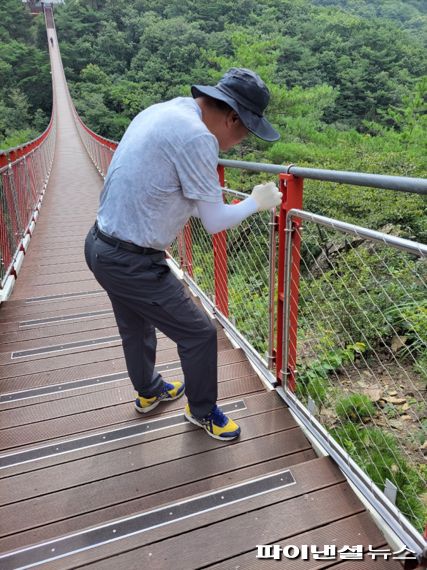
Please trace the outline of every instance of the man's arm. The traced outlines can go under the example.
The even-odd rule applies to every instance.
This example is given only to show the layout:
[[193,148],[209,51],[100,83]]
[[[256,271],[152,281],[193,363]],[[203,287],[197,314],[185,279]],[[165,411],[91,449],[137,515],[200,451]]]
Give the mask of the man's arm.
[[208,233],[214,234],[237,225],[249,216],[258,211],[269,210],[280,204],[282,196],[273,182],[255,186],[250,196],[237,204],[227,205],[222,202],[208,202],[201,200],[196,201],[199,216],[204,227]]

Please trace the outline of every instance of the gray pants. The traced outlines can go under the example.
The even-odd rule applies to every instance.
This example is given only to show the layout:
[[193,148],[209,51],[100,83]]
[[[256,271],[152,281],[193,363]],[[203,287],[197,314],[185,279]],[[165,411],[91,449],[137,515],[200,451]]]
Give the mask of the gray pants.
[[97,280],[109,295],[122,341],[128,373],[135,389],[141,395],[147,397],[159,394],[163,387],[163,377],[155,370],[156,342],[155,327],[176,343],[184,375],[187,396],[192,413],[201,418],[209,413],[217,400],[217,338],[216,327],[206,313],[195,305],[180,282],[170,270],[163,252],[150,255],[130,252],[100,240],[92,227],[85,241],[85,255],[88,266]]

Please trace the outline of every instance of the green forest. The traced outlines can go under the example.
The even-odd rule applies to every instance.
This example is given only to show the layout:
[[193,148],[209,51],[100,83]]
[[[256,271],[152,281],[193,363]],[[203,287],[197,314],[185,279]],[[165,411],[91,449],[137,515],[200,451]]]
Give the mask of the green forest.
[[1,0],[0,41],[0,149],[6,149],[23,143],[34,138],[43,132],[48,125],[51,112],[52,100],[50,66],[44,21],[40,15],[34,18],[20,0]]
[[[213,3],[207,0],[69,0],[55,9],[55,19],[65,71],[77,109],[90,128],[110,139],[119,140],[131,119],[146,106],[177,95],[189,95],[191,83],[213,83],[231,66],[249,67],[257,71],[269,85],[272,96],[267,115],[282,135],[280,141],[272,145],[251,137],[227,157],[274,163],[411,176],[426,176],[427,126],[426,100],[427,86],[427,9],[424,0],[287,0],[219,0]],[[0,23],[0,148],[8,148],[34,137],[47,126],[51,105],[49,65],[43,16],[31,17],[19,0],[2,0],[4,17]],[[306,208],[329,215],[341,214],[349,221],[364,220],[369,227],[378,228],[387,223],[398,223],[406,237],[427,241],[426,204],[422,199],[383,192],[384,207],[373,206],[372,192],[341,187],[338,197],[329,185],[316,183],[306,195]],[[248,178],[231,172],[229,184],[242,190]]]
[[[119,140],[133,117],[147,106],[179,95],[189,96],[191,83],[214,84],[232,65],[257,70],[270,88],[271,102],[266,115],[281,134],[281,140],[271,145],[252,136],[224,157],[242,160],[425,178],[427,169],[427,5],[425,0],[69,0],[55,8],[55,21],[65,73],[76,108],[88,127],[110,139]],[[421,445],[426,450],[427,420],[420,395],[427,380],[427,310],[426,295],[427,267],[425,262],[391,249],[385,251],[365,243],[348,241],[307,224],[304,230],[299,330],[299,342],[309,356],[299,363],[299,398],[312,398],[320,410],[328,413],[326,425],[382,488],[386,479],[394,480],[400,491],[398,505],[421,531],[427,514],[425,490],[426,467],[420,458]],[[51,107],[50,69],[43,16],[31,16],[19,0],[1,0],[3,18],[0,24],[0,149],[15,146],[36,136],[48,125]],[[304,209],[427,244],[427,197],[413,194],[313,181],[305,181]],[[373,368],[373,358],[379,356],[389,366],[402,367],[417,389],[404,403],[421,419],[408,424],[397,439],[370,422],[377,410],[364,392],[339,391],[333,380],[355,365],[362,375]],[[265,242],[253,237],[259,229],[254,216],[250,233],[239,227],[229,235],[229,253],[239,261],[252,235],[251,251],[257,252],[246,276],[238,262],[230,267],[230,304],[241,330],[261,353],[266,347],[260,331],[264,325],[268,290],[256,261],[265,255]],[[248,191],[266,176],[227,170],[227,182],[232,189]],[[389,420],[399,422],[399,408],[389,399],[385,405]],[[196,268],[203,285],[210,286],[201,268],[208,255],[195,250],[203,259]],[[400,455],[400,444],[413,450],[412,460]],[[314,357],[309,345],[310,335],[319,341]],[[367,451],[370,446],[378,452],[374,461]],[[244,303],[246,317],[238,312]],[[327,314],[329,328],[322,325]]]

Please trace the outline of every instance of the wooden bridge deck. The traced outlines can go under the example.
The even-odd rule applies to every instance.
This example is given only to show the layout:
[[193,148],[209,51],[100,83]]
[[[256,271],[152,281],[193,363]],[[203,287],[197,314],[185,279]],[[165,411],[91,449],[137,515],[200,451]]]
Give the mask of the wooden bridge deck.
[[[241,439],[229,445],[214,440],[183,419],[184,400],[162,405],[143,418],[133,409],[133,395],[109,301],[84,264],[83,239],[94,219],[102,182],[79,140],[68,103],[57,47],[51,53],[58,114],[58,132],[54,166],[34,237],[11,299],[0,307],[0,548],[2,569],[34,566],[59,569],[87,567],[94,568],[217,569],[277,567],[278,561],[256,559],[257,544],[305,545],[358,545],[384,547],[387,543],[335,465],[328,457],[317,457],[305,436],[277,394],[265,388],[240,349],[234,348],[223,331],[219,329],[219,400],[242,425]],[[285,567],[292,570],[329,568],[362,570],[402,568],[396,561],[373,560],[366,555],[364,560],[286,560]],[[166,378],[182,378],[175,344],[159,334],[158,364]]]

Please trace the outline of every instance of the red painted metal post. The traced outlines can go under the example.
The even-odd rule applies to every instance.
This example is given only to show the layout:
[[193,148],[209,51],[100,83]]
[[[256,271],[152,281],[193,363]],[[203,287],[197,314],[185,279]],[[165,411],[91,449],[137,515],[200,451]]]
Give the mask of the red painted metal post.
[[[5,198],[0,202],[0,290],[1,288],[1,283],[10,264],[12,259],[12,253],[11,244],[14,246],[13,240],[11,238],[10,231],[8,232],[7,220],[9,215],[7,202]],[[0,174],[0,186],[3,186],[3,192],[7,183],[8,172],[3,170]],[[4,166],[4,161],[0,162],[1,166]]]
[[2,152],[0,155],[0,169],[8,165],[8,153],[6,152]]
[[[215,304],[220,311],[226,316],[228,317],[229,312],[228,299],[228,278],[227,255],[227,235],[225,231],[223,231],[213,235],[214,271],[215,295]],[[218,175],[221,186],[224,187],[225,181],[223,166],[218,166]]]
[[183,271],[184,270],[185,264],[184,254],[183,239],[183,232],[180,232],[177,237],[177,242],[178,254],[180,262],[180,267]]
[[[294,208],[302,209],[303,197],[303,179],[289,174],[279,174],[279,188],[283,195],[282,203],[280,208],[279,219],[278,286],[278,296],[276,336],[276,376],[279,383],[283,382],[282,373],[282,349],[284,337],[283,316],[285,311],[284,286],[284,269],[285,251],[287,240],[292,238],[286,232],[286,218],[288,211]],[[288,380],[287,385],[291,390],[295,390],[295,374],[297,351],[297,331],[298,309],[300,262],[300,234],[299,230],[300,222],[296,219],[295,230],[292,242],[292,260],[290,294],[289,343],[288,362]]]
[[185,269],[191,278],[193,278],[193,267],[192,244],[192,234],[191,225],[189,221],[184,227],[184,232],[185,254],[185,259],[184,261],[185,265]]

